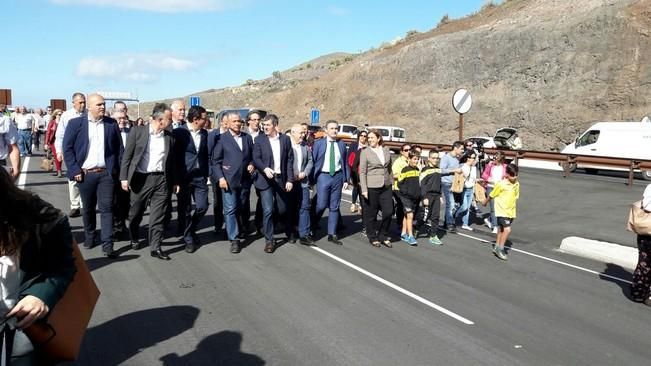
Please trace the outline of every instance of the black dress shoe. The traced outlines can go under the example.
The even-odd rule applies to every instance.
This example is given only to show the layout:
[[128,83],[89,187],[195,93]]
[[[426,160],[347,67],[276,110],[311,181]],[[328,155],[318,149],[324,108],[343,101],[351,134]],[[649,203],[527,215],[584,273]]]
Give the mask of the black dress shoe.
[[68,216],[71,218],[77,217],[81,216],[81,212],[80,209],[76,208],[77,209],[73,209],[69,212]]
[[291,233],[287,235],[288,239],[289,242],[292,243],[296,243],[297,239],[296,234],[292,233]]
[[111,251],[103,251],[104,258],[105,257],[106,257],[110,259],[114,259],[118,257],[118,253],[113,250],[109,250]]
[[166,260],[167,261],[172,259],[165,253],[164,253],[162,249],[158,249],[158,250],[150,252],[151,256],[162,260]]
[[328,235],[327,241],[337,245],[343,245],[343,243],[341,240],[340,241],[336,235]]
[[240,246],[239,241],[235,240],[236,241],[231,241],[231,247],[230,249],[231,253],[235,254],[240,253],[241,249]]
[[130,243],[132,249],[134,250],[138,250],[140,247],[139,243],[140,242],[136,241],[131,240]]
[[188,253],[194,253],[197,249],[197,245],[193,244],[186,244],[185,247],[185,251]]
[[265,252],[268,253],[273,253],[274,249],[274,245],[273,242],[266,242],[264,249]]
[[307,237],[302,237],[298,240],[300,240],[300,244],[308,246],[314,246],[315,242],[314,241],[310,236],[305,236]]

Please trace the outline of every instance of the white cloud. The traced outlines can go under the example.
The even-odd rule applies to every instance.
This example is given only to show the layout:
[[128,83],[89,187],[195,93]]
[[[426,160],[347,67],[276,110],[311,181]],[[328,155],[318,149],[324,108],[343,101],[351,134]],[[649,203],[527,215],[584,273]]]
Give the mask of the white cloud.
[[139,10],[168,13],[203,11],[219,11],[236,6],[243,1],[233,0],[229,1],[225,0],[50,0],[51,3],[62,5],[80,5],[106,7],[114,7]]
[[341,17],[346,16],[350,13],[349,12],[348,9],[343,8],[335,6],[331,6],[327,8],[328,13],[329,13],[332,15]]
[[93,79],[112,80],[143,82],[152,82],[158,80],[161,74],[165,72],[182,72],[191,70],[197,67],[197,63],[193,61],[161,53],[149,53],[145,54],[127,54],[106,56],[102,57],[90,56],[81,59],[76,70],[76,75],[81,78]]

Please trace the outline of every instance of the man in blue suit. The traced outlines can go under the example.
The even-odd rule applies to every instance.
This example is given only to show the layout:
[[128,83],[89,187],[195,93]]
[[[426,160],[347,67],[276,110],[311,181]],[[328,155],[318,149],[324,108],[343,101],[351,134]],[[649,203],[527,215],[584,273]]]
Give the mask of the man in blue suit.
[[[263,118],[262,125],[265,133],[258,136],[254,145],[253,162],[258,172],[254,187],[259,190],[262,207],[263,223],[263,231],[265,238],[265,252],[271,253],[275,250],[273,213],[277,210],[278,217],[282,217],[286,214],[288,203],[288,196],[292,189],[294,176],[293,169],[294,156],[289,136],[279,134],[277,130],[278,122],[277,115],[269,114]],[[291,224],[286,223],[285,228],[290,241],[293,234]]]
[[[248,205],[251,182],[251,176],[255,169],[252,160],[253,143],[250,135],[241,132],[242,120],[238,112],[229,112],[227,117],[229,130],[221,134],[212,154],[212,179],[217,181],[222,193],[223,206],[227,235],[231,243],[231,253],[239,253],[241,249],[239,240],[238,213],[250,211],[243,208]],[[248,218],[242,220],[248,222]]]
[[85,234],[85,247],[90,248],[94,245],[96,234],[96,206],[99,207],[101,222],[101,242],[104,255],[110,258],[116,257],[113,247],[113,218],[112,209],[114,182],[119,171],[119,161],[121,145],[120,136],[117,123],[114,119],[104,116],[105,108],[104,98],[98,94],[93,94],[88,97],[88,114],[69,120],[63,143],[63,155],[67,169],[68,178],[77,182],[82,200],[83,210],[83,219]]
[[[189,253],[196,251],[200,243],[196,230],[199,223],[207,211],[208,207],[208,191],[207,180],[209,172],[208,147],[208,134],[204,128],[207,118],[205,109],[200,106],[192,106],[188,112],[188,122],[173,130],[172,133],[175,139],[175,146],[176,176],[180,190],[178,194],[178,226],[183,229],[183,240],[186,246],[185,250]],[[192,202],[193,198],[195,203],[195,211],[192,215]]]
[[326,138],[319,139],[314,143],[312,152],[313,156],[314,168],[311,179],[316,185],[317,192],[316,217],[321,217],[326,208],[329,208],[328,225],[328,241],[338,245],[343,245],[336,235],[338,222],[340,214],[340,204],[342,189],[346,189],[348,184],[349,174],[346,156],[346,148],[343,142],[336,139],[338,128],[338,122],[334,120],[329,120],[326,124]]

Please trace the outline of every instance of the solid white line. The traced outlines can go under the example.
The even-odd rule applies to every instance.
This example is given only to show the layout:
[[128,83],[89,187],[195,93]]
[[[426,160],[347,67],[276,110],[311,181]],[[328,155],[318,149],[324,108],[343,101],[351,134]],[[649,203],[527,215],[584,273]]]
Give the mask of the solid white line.
[[[632,282],[624,279],[606,274],[578,266],[547,257],[529,252],[519,249],[514,248],[510,248],[510,250],[548,261],[566,266],[572,268],[600,276],[608,278],[619,281],[624,283],[631,284]],[[457,235],[463,236],[469,238],[482,242],[488,243],[492,243],[492,241],[475,237],[473,236],[458,232]]]
[[333,259],[365,275],[387,286],[424,304],[463,323],[467,325],[474,325],[475,323],[426,299],[411,292],[366,270],[332,254],[318,247],[311,247],[316,251]]
[[21,171],[17,185],[19,189],[24,189],[24,186],[26,182],[27,170],[29,166],[30,156],[25,156],[22,162]]

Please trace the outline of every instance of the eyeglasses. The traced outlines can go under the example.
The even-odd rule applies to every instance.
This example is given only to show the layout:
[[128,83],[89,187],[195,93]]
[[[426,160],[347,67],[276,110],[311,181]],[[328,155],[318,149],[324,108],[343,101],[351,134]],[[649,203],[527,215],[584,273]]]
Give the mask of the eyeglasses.
[[402,149],[402,152],[408,152],[412,149]]
[[474,145],[472,144],[467,144],[466,147],[471,147]]

